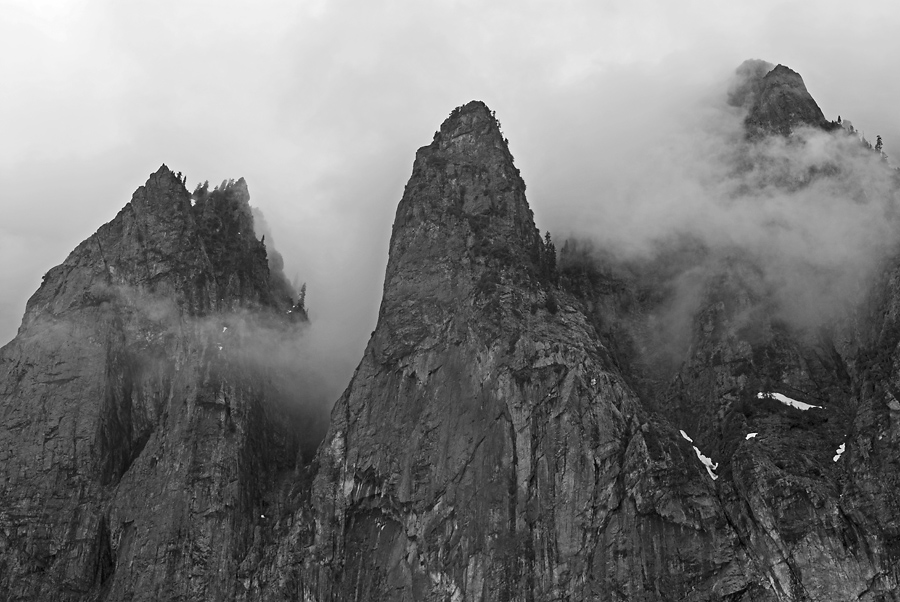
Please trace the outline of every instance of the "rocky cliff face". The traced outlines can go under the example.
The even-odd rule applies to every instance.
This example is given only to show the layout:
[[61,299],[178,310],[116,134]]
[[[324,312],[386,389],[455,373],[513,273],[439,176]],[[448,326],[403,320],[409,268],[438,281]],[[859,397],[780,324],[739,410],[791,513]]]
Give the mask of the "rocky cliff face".
[[[769,594],[780,600],[896,600],[898,593],[898,548],[893,526],[898,492],[891,477],[897,460],[890,442],[900,406],[891,392],[896,341],[892,333],[897,247],[882,264],[883,274],[842,313],[805,321],[786,316],[760,259],[740,249],[712,249],[697,240],[676,240],[651,261],[626,265],[596,255],[573,242],[563,249],[563,286],[584,300],[593,324],[609,347],[623,376],[651,412],[686,432],[719,464],[715,486],[719,503],[755,567],[767,579]],[[832,131],[795,73],[780,65],[745,88],[749,145],[767,144],[766,136],[791,136],[798,125]],[[823,188],[854,177],[842,165],[834,164],[785,177],[780,169],[769,169],[767,186],[792,192],[814,183]],[[688,314],[672,311],[677,276],[703,274]],[[671,333],[671,323],[659,323],[660,314],[681,324],[682,332]],[[866,204],[865,198],[847,195],[846,203]],[[792,137],[786,144],[801,147],[807,142]],[[872,472],[875,465],[886,472],[875,478]],[[673,338],[680,344],[660,347]]]
[[283,276],[269,273],[265,249],[255,237],[244,180],[192,197],[176,176],[163,166],[116,217],[76,248],[63,264],[51,270],[29,302],[18,336],[0,352],[0,600],[160,599],[221,599],[233,596],[245,563],[265,533],[266,496],[281,473],[292,471],[300,442],[287,425],[292,418],[261,366],[247,355],[257,322],[272,321],[286,328],[293,322],[292,301],[282,285]]
[[430,146],[420,149],[396,217],[379,323],[354,378],[333,411],[331,428],[322,448],[313,495],[317,523],[304,594],[318,600],[543,600],[562,599],[665,600],[759,599],[769,589],[719,500],[715,485],[691,444],[664,422],[648,413],[621,375],[578,300],[557,289],[524,197],[524,187],[493,117],[484,105],[475,101],[453,112]]
[[[890,480],[876,484],[870,474],[870,451],[876,441],[881,453],[891,455],[889,407],[891,397],[873,390],[886,386],[884,371],[866,394],[863,390],[871,360],[866,349],[894,347],[866,339],[845,339],[847,332],[799,330],[780,318],[771,306],[760,305],[758,275],[746,262],[734,259],[711,274],[693,319],[687,345],[674,360],[656,361],[652,354],[641,354],[655,300],[627,308],[613,295],[632,300],[640,294],[640,279],[609,282],[607,275],[595,275],[596,323],[612,324],[611,333],[625,349],[619,355],[626,378],[652,413],[688,434],[717,463],[716,500],[756,569],[768,582],[767,592],[747,599],[808,600],[895,600],[897,587],[897,549],[887,508],[897,503],[897,494]],[[891,472],[896,459],[883,455],[873,463]],[[783,403],[784,398],[818,406],[805,410]],[[859,428],[867,432],[862,441],[854,443]]]
[[[190,195],[168,169],[157,171],[123,211],[49,274],[30,302],[18,337],[0,352],[0,600],[445,600],[782,601],[900,601],[900,497],[897,480],[900,407],[900,260],[894,257],[862,303],[818,329],[794,326],[775,310],[752,256],[716,255],[697,241],[679,241],[658,260],[627,265],[568,244],[559,263],[535,227],[522,180],[494,116],[483,103],[472,102],[453,111],[429,145],[420,149],[395,217],[379,321],[312,465],[304,465],[304,420],[292,407],[286,374],[259,360],[259,343],[306,317],[255,235],[243,181]],[[796,72],[753,65],[738,104],[747,108],[748,145],[761,136],[789,135],[800,125],[830,129]],[[700,261],[709,269],[699,297],[676,325],[657,318],[676,293],[666,283]]]

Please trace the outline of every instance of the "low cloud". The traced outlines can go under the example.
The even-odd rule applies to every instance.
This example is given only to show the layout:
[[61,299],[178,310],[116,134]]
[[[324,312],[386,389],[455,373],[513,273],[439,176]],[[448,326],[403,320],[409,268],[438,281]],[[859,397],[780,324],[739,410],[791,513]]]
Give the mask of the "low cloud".
[[[291,418],[291,429],[296,433],[304,461],[310,461],[325,433],[334,394],[342,385],[338,380],[343,378],[331,364],[330,348],[320,329],[300,318],[275,312],[270,308],[244,308],[233,311],[196,316],[186,315],[171,297],[153,294],[141,288],[124,285],[95,285],[85,294],[84,299],[90,306],[114,313],[132,361],[145,365],[154,365],[160,370],[184,369],[182,362],[218,365],[225,377],[238,380],[261,392],[258,399]],[[54,347],[70,342],[79,324],[91,324],[84,320],[69,320],[65,313],[55,320],[39,313],[30,327],[31,335]]]
[[312,459],[327,429],[335,391],[344,385],[337,380],[343,377],[331,364],[327,346],[320,328],[305,321],[286,319],[266,311],[243,310],[188,320],[187,329],[209,346],[209,350],[229,364],[233,364],[264,383],[266,393],[263,399],[265,403],[276,404],[292,416],[304,462]]
[[597,261],[606,266],[621,264],[669,293],[650,318],[661,323],[651,330],[654,346],[684,350],[689,325],[712,278],[731,273],[753,299],[745,300],[748,321],[754,312],[764,311],[798,328],[817,329],[847,314],[861,299],[889,256],[897,252],[900,233],[898,172],[855,133],[845,129],[829,132],[807,127],[797,128],[790,137],[772,136],[748,141],[742,122],[758,81],[772,66],[764,61],[747,62],[731,81],[724,78],[707,88],[686,89],[681,97],[682,113],[695,118],[651,120],[641,131],[647,137],[639,160],[629,162],[627,178],[612,176],[608,187],[598,186],[594,198],[581,197],[581,201],[554,214],[562,233],[588,242]]

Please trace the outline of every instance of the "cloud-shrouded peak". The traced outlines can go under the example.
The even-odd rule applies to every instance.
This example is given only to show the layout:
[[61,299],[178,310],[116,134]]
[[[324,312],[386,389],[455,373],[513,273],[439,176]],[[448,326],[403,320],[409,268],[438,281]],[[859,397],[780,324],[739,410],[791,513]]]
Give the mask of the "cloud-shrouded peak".
[[800,74],[783,64],[776,65],[760,59],[750,59],[743,62],[736,70],[727,93],[727,102],[730,106],[742,108],[747,111],[745,122],[747,132],[752,138],[774,133],[787,136],[799,126],[808,126],[829,130],[835,128],[825,117],[820,108],[807,89]]
[[763,78],[775,67],[772,63],[758,59],[748,59],[737,68],[727,93],[727,102],[732,106],[750,108],[756,100],[762,87]]
[[832,124],[825,117],[822,111],[807,89],[800,74],[785,66],[780,64],[767,72],[760,82],[758,93],[754,99],[745,122],[749,134],[754,135],[773,133],[788,135],[798,126],[810,126],[826,130],[833,129]]

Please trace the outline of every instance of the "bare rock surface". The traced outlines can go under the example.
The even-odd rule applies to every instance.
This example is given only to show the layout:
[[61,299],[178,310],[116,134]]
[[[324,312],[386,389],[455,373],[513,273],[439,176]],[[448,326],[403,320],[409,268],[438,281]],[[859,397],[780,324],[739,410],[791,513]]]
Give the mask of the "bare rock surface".
[[547,252],[535,228],[520,179],[494,117],[482,103],[474,102],[454,111],[429,146],[419,151],[395,221],[379,323],[347,391],[335,407],[313,492],[317,525],[307,596],[322,600],[542,600],[571,599],[650,600],[713,600],[759,592],[766,600],[768,584],[756,570],[718,500],[716,488],[692,448],[673,428],[650,417],[614,366],[607,351],[575,299],[558,290],[544,267]]
[[0,600],[183,600],[231,598],[239,585],[236,569],[265,528],[263,497],[280,471],[292,471],[298,448],[297,435],[284,427],[289,410],[264,400],[277,397],[263,368],[245,358],[241,338],[252,332],[253,320],[291,323],[292,301],[268,270],[264,245],[254,237],[246,186],[242,180],[191,197],[180,180],[163,165],[117,216],[76,248],[61,265],[51,270],[30,300],[18,335],[0,354]]

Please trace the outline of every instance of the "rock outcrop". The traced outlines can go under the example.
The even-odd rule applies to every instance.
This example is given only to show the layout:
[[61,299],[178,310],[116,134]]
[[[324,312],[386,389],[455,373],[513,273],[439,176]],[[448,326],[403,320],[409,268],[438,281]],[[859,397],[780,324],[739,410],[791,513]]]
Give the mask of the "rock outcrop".
[[[895,320],[898,234],[890,257],[881,265],[886,270],[866,292],[840,312],[801,321],[787,316],[765,267],[765,260],[739,249],[709,249],[696,239],[674,241],[653,260],[625,265],[608,258],[600,261],[576,242],[565,246],[561,261],[563,286],[585,301],[592,322],[611,349],[622,374],[651,413],[685,431],[718,462],[717,499],[755,567],[767,579],[774,600],[897,600],[900,552],[894,530],[899,491],[893,476],[897,461],[893,440],[900,403],[894,401]],[[749,146],[769,143],[763,136],[791,136],[798,125],[830,131],[836,128],[824,119],[796,73],[780,65],[753,82],[762,71],[755,62],[733,104],[748,106]],[[836,162],[823,168],[812,165],[788,178],[779,167],[766,166],[766,185],[787,195],[813,183],[823,189],[856,190],[856,174],[846,166]],[[865,165],[871,178],[882,169],[886,183],[897,178],[863,145],[838,143],[855,165]],[[690,312],[678,314],[674,284],[687,275],[695,277]],[[864,195],[847,194],[847,204],[873,202]],[[805,145],[802,137],[787,144]]]
[[819,107],[808,91],[800,75],[784,65],[777,65],[769,71],[750,88],[748,97],[743,101],[750,109],[745,121],[748,135],[757,137],[774,133],[787,136],[798,126],[809,126],[827,130],[834,129],[839,126],[827,120]]
[[474,101],[451,114],[430,146],[420,149],[395,220],[379,322],[353,380],[333,411],[331,428],[321,449],[313,496],[317,524],[305,596],[319,600],[549,600],[556,599],[679,600],[748,599],[767,588],[718,500],[715,485],[692,447],[677,431],[649,415],[621,376],[577,300],[557,289],[524,195],[524,187],[494,118],[484,104]]
[[[640,291],[644,276],[617,282],[599,276],[588,286],[558,291],[542,270],[542,250],[523,200],[523,189],[486,108],[474,102],[452,114],[430,146],[421,149],[397,215],[379,324],[351,385],[336,406],[313,493],[317,526],[305,593],[315,599],[439,599],[786,600],[896,600],[897,552],[892,533],[897,493],[887,472],[876,486],[871,462],[851,453],[836,462],[837,449],[863,427],[866,449],[879,449],[878,467],[893,467],[890,400],[863,401],[857,391],[868,378],[858,367],[879,335],[860,336],[852,316],[819,333],[788,326],[762,297],[753,260],[734,256],[717,266],[691,323],[682,355],[647,347],[646,299],[664,302],[666,291]],[[764,76],[746,122],[755,135],[790,134],[798,124],[832,130],[796,75],[782,66]],[[791,399],[822,406],[807,413],[778,399]],[[883,293],[871,311],[882,316],[884,305],[893,293]],[[886,367],[868,388],[885,388]],[[668,267],[650,266],[651,275]]]
[[63,263],[50,271],[29,302],[18,336],[0,351],[0,600],[165,600],[224,599],[233,597],[246,560],[265,534],[266,497],[280,476],[293,471],[299,445],[289,409],[259,362],[247,354],[246,341],[262,323],[273,322],[283,328],[304,317],[282,286],[283,276],[269,273],[265,249],[255,237],[244,180],[190,196],[179,179],[163,165],[113,220],[77,247]]
[[[755,569],[769,584],[766,594],[751,595],[750,600],[896,600],[898,551],[891,520],[899,496],[891,474],[897,462],[891,441],[893,426],[885,363],[894,347],[868,335],[847,340],[847,331],[825,330],[812,332],[790,326],[760,295],[758,275],[748,261],[733,259],[711,270],[684,346],[663,351],[661,359],[646,351],[656,309],[668,300],[644,296],[640,274],[629,279],[596,272],[589,277],[564,261],[563,279],[591,289],[582,298],[593,300],[595,312],[590,321],[606,328],[601,337],[616,337],[618,363],[650,414],[686,432],[703,451],[718,462],[715,505],[722,510]],[[871,471],[875,465],[888,472],[876,478]],[[781,401],[786,399],[801,402],[792,406]],[[802,404],[817,406],[805,411]]]

